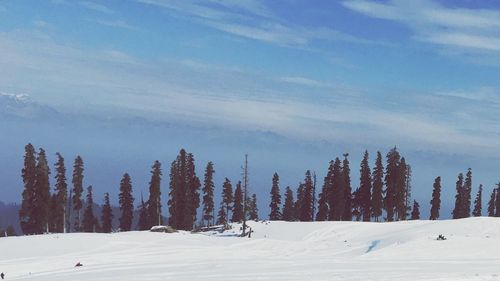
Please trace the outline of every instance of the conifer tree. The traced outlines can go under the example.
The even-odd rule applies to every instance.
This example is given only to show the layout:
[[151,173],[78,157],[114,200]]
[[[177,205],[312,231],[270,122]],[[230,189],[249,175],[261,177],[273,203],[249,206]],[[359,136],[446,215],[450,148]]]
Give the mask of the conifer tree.
[[72,194],[73,194],[72,198],[72,202],[75,219],[74,220],[74,230],[78,232],[81,230],[81,211],[83,207],[82,197],[83,189],[83,178],[84,164],[82,158],[79,156],[77,156],[74,162],[73,169],[73,174],[72,181],[73,187]]
[[430,220],[436,220],[439,218],[439,214],[441,202],[440,196],[441,194],[441,177],[437,176],[435,179],[433,186],[432,198],[430,202],[431,206],[430,215]]
[[371,221],[371,198],[372,180],[371,173],[369,165],[369,155],[367,149],[364,154],[363,159],[360,165],[360,186],[358,191],[355,196],[357,204],[355,205],[359,205],[361,215],[364,221]]
[[109,193],[105,193],[104,196],[104,204],[102,208],[102,213],[101,217],[102,223],[102,232],[107,233],[113,232],[112,231],[112,221],[114,216],[112,212],[112,209],[110,203]]
[[324,221],[329,220],[330,208],[331,208],[330,204],[333,199],[331,194],[333,186],[333,177],[334,161],[330,161],[328,170],[327,174],[324,179],[323,187],[319,196],[318,205],[318,211],[316,215],[316,221]]
[[382,215],[383,205],[383,186],[384,170],[382,158],[382,154],[378,151],[377,156],[375,163],[375,167],[373,171],[373,187],[371,203],[371,208],[372,216],[377,223]]
[[52,213],[53,223],[53,232],[66,232],[67,218],[66,205],[67,207],[67,187],[66,170],[64,162],[64,159],[60,153],[56,153],[57,159],[55,166],[56,174],[55,179],[56,179],[54,200],[53,215]]
[[339,221],[342,220],[345,209],[345,190],[344,186],[345,182],[343,178],[342,168],[340,159],[337,157],[334,162],[333,168],[333,172],[332,185],[331,192],[327,193],[331,196],[329,202],[330,207],[329,220]]
[[496,196],[497,190],[495,187],[492,191],[490,198],[490,199],[488,202],[488,216],[491,217],[495,217],[496,201]]
[[463,218],[464,211],[463,210],[465,203],[463,202],[464,200],[464,193],[463,174],[459,173],[457,182],[456,183],[456,184],[455,206],[452,212],[452,218],[455,219]]
[[170,217],[169,220],[169,224],[176,229],[188,230],[192,229],[196,220],[196,213],[200,203],[200,198],[199,189],[201,186],[199,179],[196,175],[195,170],[194,158],[192,154],[187,152],[183,149],[181,149],[176,159],[171,164],[169,201],[168,201]]
[[204,183],[202,191],[204,195],[203,196],[203,218],[206,222],[206,227],[214,223],[214,215],[213,217],[214,209],[214,191],[215,187],[213,179],[213,175],[215,172],[212,162],[208,162],[205,171],[204,179]]
[[94,232],[95,222],[95,217],[93,211],[93,201],[92,190],[92,186],[87,187],[87,194],[86,207],[84,211],[82,225],[83,223],[83,231],[86,232]]
[[132,195],[132,182],[129,174],[125,172],[120,183],[119,204],[121,212],[121,217],[119,218],[120,226],[120,231],[130,231],[132,226],[133,214],[134,205],[133,204],[134,199]]
[[25,146],[24,165],[22,172],[22,176],[24,187],[22,195],[22,202],[21,207],[19,212],[20,224],[22,230],[24,234],[35,234],[35,228],[33,218],[34,191],[35,187],[36,177],[36,154],[35,149],[30,142]]
[[151,224],[151,220],[149,217],[149,212],[147,203],[145,202],[141,192],[141,203],[139,209],[139,219],[137,227],[140,231],[151,229],[152,225]]
[[420,214],[419,205],[417,201],[415,200],[414,199],[413,206],[411,214],[411,220],[419,220],[420,218]]
[[50,212],[51,200],[49,178],[50,171],[48,166],[45,151],[40,147],[37,159],[37,163],[35,171],[35,183],[33,193],[33,201],[32,205],[33,211],[32,216],[34,224],[33,224],[35,232],[34,233],[40,234],[45,232],[49,232],[49,224]]
[[300,221],[312,221],[312,215],[313,193],[312,195],[313,189],[313,185],[312,176],[310,170],[307,170],[305,176],[304,183],[302,184],[302,188],[300,196],[300,200],[298,206],[298,217]]
[[469,168],[466,177],[464,184],[464,188],[463,201],[462,201],[464,205],[462,211],[463,209],[463,213],[462,218],[470,217],[471,213],[471,202],[472,182],[472,173],[471,168]]
[[258,219],[258,212],[257,199],[256,194],[252,194],[249,205],[249,219],[257,221]]
[[350,164],[348,158],[349,154],[345,153],[344,155],[343,153],[344,158],[342,166],[342,174],[344,194],[344,211],[342,216],[342,220],[347,221],[352,221],[352,191],[350,175]]
[[495,217],[500,217],[500,182],[497,186],[496,190],[495,203]]
[[293,192],[289,186],[287,186],[285,192],[285,200],[283,206],[283,210],[282,219],[285,221],[292,221],[295,219],[294,216],[294,203]]
[[231,181],[227,178],[225,178],[225,180],[223,184],[222,195],[222,204],[223,204],[225,208],[225,212],[226,220],[229,216],[229,213],[232,208],[233,200],[234,202],[232,187]]
[[361,208],[360,201],[360,197],[359,192],[360,194],[360,189],[359,187],[355,189],[352,194],[352,211],[353,219],[356,221],[360,221],[362,218]]
[[282,216],[280,209],[281,203],[281,198],[279,184],[279,175],[275,172],[272,179],[272,186],[270,194],[271,196],[271,201],[269,206],[271,210],[269,216],[269,220],[279,220],[283,217]]
[[474,201],[474,208],[472,214],[473,216],[478,217],[482,215],[482,192],[483,188],[481,183],[478,190],[478,192]]
[[396,189],[395,194],[395,211],[396,211],[395,215],[398,220],[406,220],[407,216],[407,210],[410,209],[410,206],[407,206],[407,195],[408,191],[407,187],[408,179],[408,165],[407,165],[404,157],[402,157],[398,165],[398,180]]
[[187,169],[186,173],[187,177],[186,182],[186,188],[184,212],[184,221],[182,229],[189,230],[193,229],[196,221],[197,211],[200,206],[200,191],[201,183],[199,179],[196,175],[194,157],[192,153],[188,153],[187,158]]
[[401,159],[396,147],[392,148],[386,156],[387,161],[385,178],[385,182],[386,188],[384,202],[384,207],[386,211],[387,221],[394,221],[395,213],[397,216],[397,194],[401,180],[400,175],[400,163]]
[[234,194],[234,200],[232,218],[232,222],[239,222],[243,221],[244,215],[244,210],[243,201],[244,201],[242,189],[241,185],[241,181],[240,180],[237,184]]
[[293,211],[294,209],[294,218],[299,221],[301,220],[301,214],[304,198],[304,184],[301,182],[300,182],[296,192],[297,196],[296,197],[296,202],[295,200]]
[[148,223],[148,229],[155,225],[162,225],[161,209],[162,211],[161,198],[161,177],[162,175],[161,164],[157,159],[152,166],[151,175],[151,179],[149,183],[149,199],[146,206],[147,208],[147,217],[145,218]]
[[226,209],[224,205],[225,204],[221,202],[221,203],[218,214],[217,219],[217,224],[227,224],[228,222],[227,215],[225,211]]

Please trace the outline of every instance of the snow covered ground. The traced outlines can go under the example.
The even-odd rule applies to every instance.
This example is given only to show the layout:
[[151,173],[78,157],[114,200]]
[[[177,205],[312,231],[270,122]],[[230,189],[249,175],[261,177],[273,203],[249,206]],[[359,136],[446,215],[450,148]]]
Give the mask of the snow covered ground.
[[[293,222],[249,222],[254,231],[251,238],[231,237],[231,230],[224,237],[182,232],[172,234],[145,232],[133,232],[110,234],[59,234],[24,237],[0,238],[0,271],[6,272],[6,280],[202,280],[306,280],[396,280],[400,281],[427,280],[500,280],[500,218],[472,218],[460,220],[432,221],[411,221],[392,223],[330,222]],[[448,239],[442,242],[435,239],[441,233]],[[82,262],[83,267],[73,267],[78,262]]]

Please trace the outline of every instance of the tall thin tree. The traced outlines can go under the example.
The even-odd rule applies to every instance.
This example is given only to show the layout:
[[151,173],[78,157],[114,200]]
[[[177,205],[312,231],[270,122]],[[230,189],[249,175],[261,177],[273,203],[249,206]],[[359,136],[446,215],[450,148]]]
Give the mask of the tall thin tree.
[[371,208],[372,216],[377,223],[382,215],[383,209],[383,187],[384,169],[381,152],[378,151],[375,163],[375,167],[373,171],[373,185],[372,183],[373,189],[372,193]]
[[292,221],[295,219],[294,216],[294,203],[293,192],[289,186],[287,186],[285,190],[285,198],[283,206],[283,210],[282,219],[285,221]]
[[441,177],[437,176],[435,179],[433,186],[432,198],[430,202],[431,206],[430,215],[430,220],[435,220],[439,219],[439,214],[441,202],[440,195],[441,197]]
[[83,191],[84,165],[82,158],[78,155],[75,159],[73,167],[73,173],[72,182],[73,186],[72,193],[72,202],[75,219],[74,217],[74,231],[81,231],[81,213],[83,206],[82,195]]
[[208,162],[205,171],[203,189],[202,187],[203,197],[203,218],[206,222],[205,225],[208,226],[214,223],[214,215],[213,217],[214,209],[214,192],[215,186],[213,176],[215,172],[214,167],[212,162]]
[[134,199],[132,193],[132,183],[130,175],[125,172],[120,183],[119,204],[121,212],[121,217],[119,218],[120,226],[120,231],[130,231],[132,226],[133,214],[134,207],[133,203]]
[[369,155],[367,149],[364,154],[363,159],[360,165],[360,185],[359,190],[357,194],[357,201],[360,206],[360,212],[362,216],[363,221],[371,221],[371,200],[372,178],[371,173],[369,165]]
[[271,201],[269,206],[270,208],[269,220],[280,220],[282,215],[281,214],[280,208],[281,204],[281,198],[279,184],[279,175],[275,172],[272,179],[272,185],[270,194],[271,196]]
[[473,216],[478,217],[482,215],[482,194],[483,188],[482,184],[480,184],[478,190],[474,203],[474,208],[472,214]]
[[102,214],[101,218],[102,222],[102,232],[107,233],[113,232],[112,231],[112,221],[114,216],[113,215],[111,206],[110,202],[109,193],[106,192],[104,195],[104,204],[102,208]]
[[84,232],[94,232],[95,228],[95,217],[93,211],[93,203],[92,186],[87,187],[87,194],[86,207],[83,214],[83,219],[82,223]]
[[157,159],[152,166],[151,175],[151,179],[149,183],[149,199],[147,205],[147,212],[149,223],[149,227],[152,227],[154,225],[162,225],[162,218],[161,214],[162,210],[161,199],[161,179],[162,175],[161,164]]
[[33,219],[33,215],[34,193],[36,178],[36,153],[35,149],[31,143],[30,143],[25,146],[24,165],[22,172],[22,176],[24,187],[22,195],[22,200],[21,207],[19,212],[20,224],[22,230],[24,234],[35,234],[35,229]]

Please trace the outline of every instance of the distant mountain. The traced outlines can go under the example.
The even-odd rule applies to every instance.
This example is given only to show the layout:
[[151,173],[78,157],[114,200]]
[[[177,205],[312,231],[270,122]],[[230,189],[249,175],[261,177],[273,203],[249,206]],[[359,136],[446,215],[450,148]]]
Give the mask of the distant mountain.
[[44,118],[55,117],[58,113],[56,110],[48,106],[40,104],[32,100],[28,95],[22,94],[18,94],[0,93],[0,116],[5,117],[11,117],[27,119]]

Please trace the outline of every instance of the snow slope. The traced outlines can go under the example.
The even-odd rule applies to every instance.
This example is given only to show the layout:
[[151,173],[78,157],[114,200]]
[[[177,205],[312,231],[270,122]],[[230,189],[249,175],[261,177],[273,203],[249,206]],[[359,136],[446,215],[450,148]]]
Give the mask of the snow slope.
[[[250,222],[253,231],[252,238],[230,237],[232,231],[224,232],[225,237],[183,232],[172,234],[144,232],[133,232],[110,234],[60,234],[20,237],[0,238],[0,271],[6,272],[6,280],[218,280],[406,280],[500,280],[500,218],[471,218],[460,220],[432,221],[412,221],[388,223],[332,222]],[[435,238],[442,233],[448,240],[439,242]],[[75,269],[76,262],[81,262],[84,266]],[[236,232],[240,226],[235,225]]]

